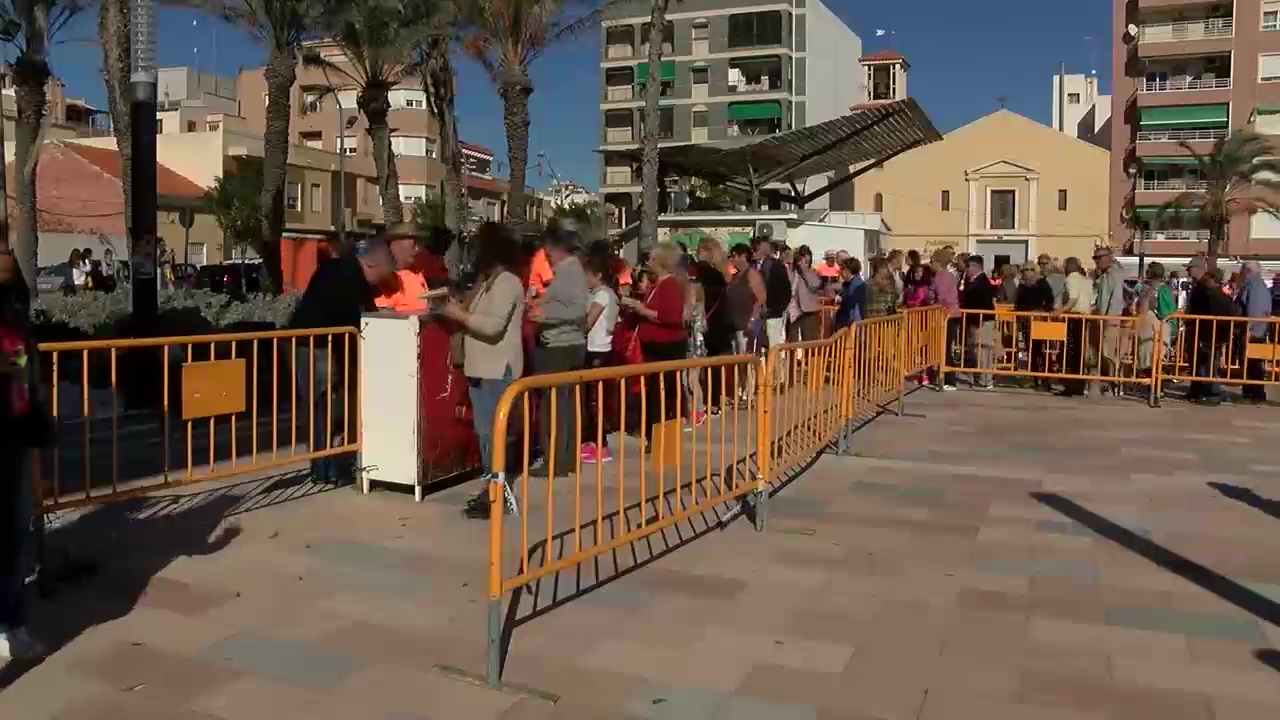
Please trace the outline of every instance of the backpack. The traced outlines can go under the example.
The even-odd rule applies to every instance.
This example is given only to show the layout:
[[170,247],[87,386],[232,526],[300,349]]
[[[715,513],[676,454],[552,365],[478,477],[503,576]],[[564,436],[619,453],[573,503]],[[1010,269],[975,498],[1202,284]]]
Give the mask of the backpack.
[[1158,318],[1163,319],[1177,312],[1177,303],[1169,286],[1165,284],[1161,284],[1158,289],[1154,310]]

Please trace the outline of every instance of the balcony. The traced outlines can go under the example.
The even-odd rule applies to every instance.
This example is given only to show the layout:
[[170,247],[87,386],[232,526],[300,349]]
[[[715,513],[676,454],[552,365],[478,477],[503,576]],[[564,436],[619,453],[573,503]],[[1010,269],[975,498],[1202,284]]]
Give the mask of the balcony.
[[637,98],[635,91],[635,78],[634,69],[627,67],[620,68],[608,68],[605,73],[605,81],[604,102],[610,102],[629,101]]
[[630,109],[608,111],[604,114],[605,138],[605,143],[628,143],[635,142],[634,119],[634,114]]
[[1155,230],[1143,230],[1135,232],[1135,240],[1148,241],[1172,241],[1195,242],[1208,242],[1210,234],[1210,230],[1192,229],[1157,229]]
[[728,80],[727,89],[729,93],[761,93],[774,92],[783,90],[783,67],[781,58],[775,57],[761,57],[729,61],[728,70]]
[[629,167],[606,167],[605,180],[604,184],[610,186],[627,186],[639,184],[639,182],[634,171]]
[[1231,78],[1225,78],[1203,77],[1204,78],[1182,78],[1166,80],[1144,80],[1139,85],[1139,91],[1145,93],[1155,93],[1185,91],[1224,89],[1231,89]]
[[730,137],[769,135],[782,132],[784,128],[785,113],[781,103],[777,101],[759,101],[755,102],[740,102],[728,105],[728,123],[727,132]]
[[622,26],[608,28],[605,33],[605,59],[627,59],[635,56],[635,26]]
[[625,128],[606,128],[606,143],[627,143],[634,142],[634,133],[632,128],[629,127]]
[[1138,182],[1137,190],[1143,192],[1195,192],[1206,191],[1208,187],[1208,182],[1191,179],[1169,179],[1165,180],[1142,180]]
[[1227,128],[1197,128],[1195,129],[1178,129],[1142,130],[1137,133],[1137,142],[1186,142],[1205,141],[1212,142],[1227,136],[1228,132]]
[[1143,25],[1139,28],[1138,40],[1139,44],[1162,42],[1183,42],[1201,40],[1231,38],[1234,33],[1234,18],[1208,18],[1201,20],[1192,20]]

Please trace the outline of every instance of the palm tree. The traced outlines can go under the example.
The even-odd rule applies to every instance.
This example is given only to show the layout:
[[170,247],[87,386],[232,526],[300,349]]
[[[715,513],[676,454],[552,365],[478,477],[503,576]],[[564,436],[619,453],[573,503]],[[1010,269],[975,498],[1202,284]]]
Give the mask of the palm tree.
[[383,207],[384,220],[387,224],[402,222],[405,218],[400,194],[394,154],[391,149],[391,130],[388,125],[388,114],[391,108],[389,92],[408,78],[421,75],[424,55],[414,51],[423,37],[434,31],[433,25],[444,9],[441,0],[326,0],[319,27],[345,54],[345,62],[335,63],[312,51],[304,55],[304,63],[333,72],[344,77],[357,88],[357,106],[367,121],[367,132],[371,140]]
[[444,225],[459,238],[465,228],[467,213],[460,142],[455,105],[456,91],[456,77],[450,54],[450,36],[442,31],[432,33],[422,45],[421,78],[428,105],[438,124],[440,135],[441,160],[445,170],[444,193]]
[[1192,210],[1197,212],[1202,226],[1209,230],[1207,261],[1214,266],[1219,255],[1228,245],[1228,229],[1232,218],[1239,214],[1259,212],[1280,216],[1280,161],[1271,157],[1274,153],[1266,137],[1251,130],[1242,129],[1216,141],[1208,152],[1200,153],[1187,141],[1179,142],[1195,161],[1199,180],[1206,184],[1203,189],[1185,191],[1160,207],[1156,214],[1157,220],[1169,211]]
[[643,113],[644,127],[642,138],[642,186],[639,243],[642,248],[656,244],[658,228],[659,202],[659,140],[661,133],[659,102],[661,92],[660,71],[663,41],[667,24],[666,16],[671,0],[652,0],[649,25],[647,63],[647,76],[644,80],[645,102]]
[[[267,89],[267,99],[262,170],[262,183],[260,188],[261,230],[255,235],[261,239],[261,253],[274,289],[283,288],[283,282],[279,247],[284,223],[284,192],[290,140],[291,96],[302,45],[309,35],[314,19],[313,4],[307,0],[239,0],[223,9],[224,17],[267,47],[269,54],[264,72]],[[105,3],[121,0],[101,0]]]
[[473,0],[463,15],[463,51],[486,69],[503,103],[509,170],[509,194],[506,211],[506,222],[523,225],[527,218],[525,184],[530,124],[528,104],[533,87],[529,72],[530,66],[546,49],[563,40],[571,38],[596,25],[605,9],[620,0],[607,0],[600,6],[575,19],[568,18],[567,0]]
[[49,43],[72,19],[87,7],[85,0],[11,0],[0,7],[0,22],[9,23],[16,22],[21,31],[14,41],[18,51],[13,67],[16,110],[15,135],[15,201],[17,218],[14,251],[24,277],[34,288],[38,250],[36,180],[42,130],[47,108],[47,85],[51,77],[48,56]]
[[130,96],[132,36],[131,31],[131,0],[100,0],[98,18],[98,32],[103,54],[103,78],[107,93],[107,106],[121,162],[121,174],[120,179],[124,202],[125,228],[132,227],[132,191],[131,178],[132,164],[131,107]]

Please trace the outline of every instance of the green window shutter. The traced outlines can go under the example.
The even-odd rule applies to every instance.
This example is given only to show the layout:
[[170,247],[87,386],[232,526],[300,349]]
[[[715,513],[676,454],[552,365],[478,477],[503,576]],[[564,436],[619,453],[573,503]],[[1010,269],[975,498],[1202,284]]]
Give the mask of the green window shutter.
[[763,101],[759,102],[737,103],[728,106],[728,120],[735,121],[766,119],[781,119],[783,115],[782,104],[778,101]]
[[[675,60],[666,60],[661,62],[659,69],[659,81],[675,81]],[[636,65],[635,70],[635,84],[643,85],[648,77],[649,66],[647,62],[641,62]]]
[[1197,166],[1198,164],[1195,158],[1190,156],[1183,156],[1181,157],[1146,157],[1140,158],[1140,162],[1144,167],[1149,166],[1178,166],[1182,165],[1189,166]]
[[1140,108],[1139,125],[1143,127],[1180,125],[1181,126],[1229,126],[1229,106],[1225,104],[1213,105],[1166,107]]

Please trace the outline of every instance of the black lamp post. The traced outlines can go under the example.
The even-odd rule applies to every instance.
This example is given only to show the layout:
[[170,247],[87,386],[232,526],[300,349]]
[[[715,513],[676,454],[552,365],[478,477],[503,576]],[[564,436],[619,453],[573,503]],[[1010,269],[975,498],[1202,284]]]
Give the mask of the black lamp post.
[[135,322],[142,327],[154,327],[158,319],[157,241],[157,84],[155,50],[156,0],[132,0],[131,11],[132,52],[131,63],[131,144],[132,148],[130,250],[132,289],[132,310]]

